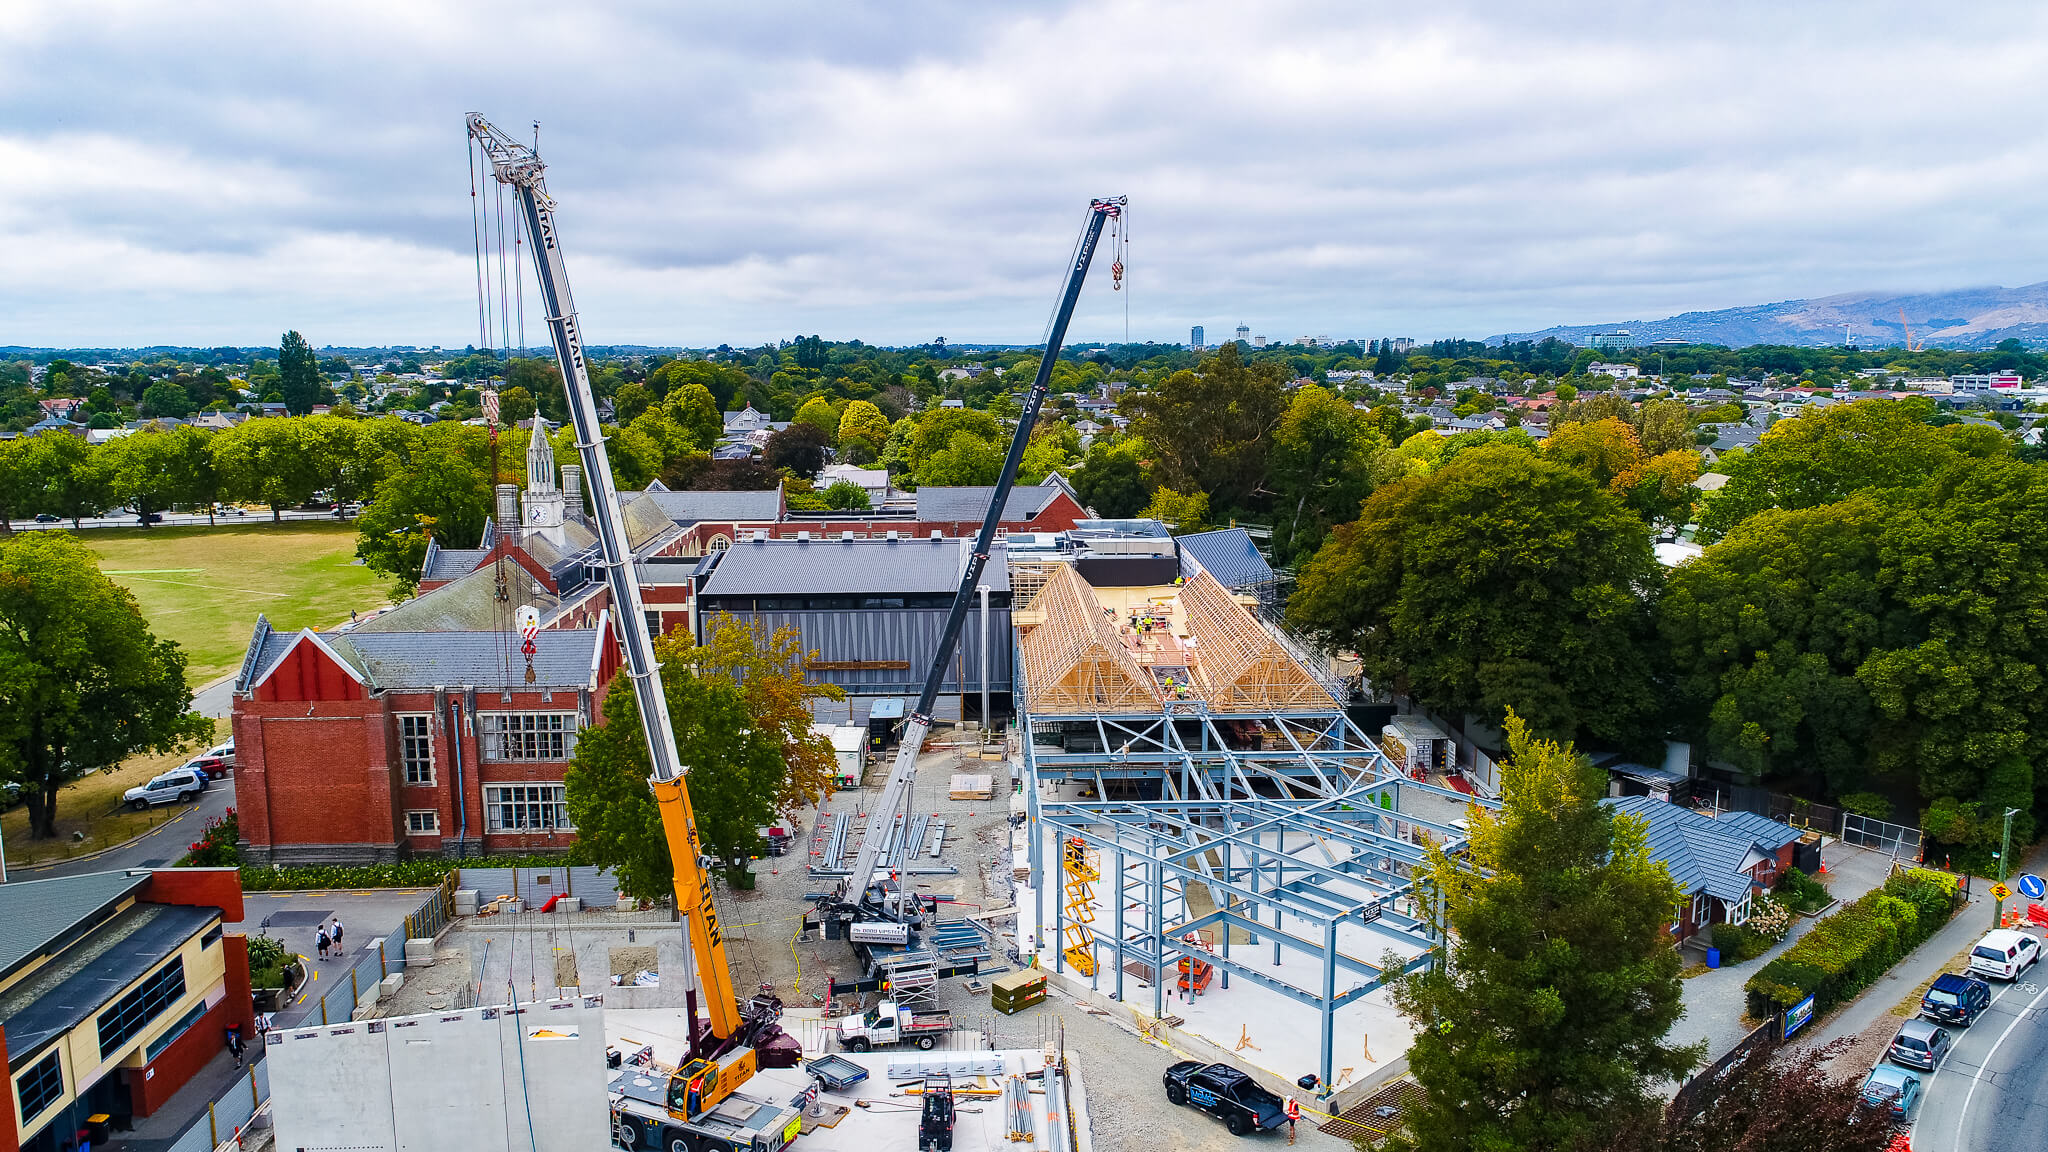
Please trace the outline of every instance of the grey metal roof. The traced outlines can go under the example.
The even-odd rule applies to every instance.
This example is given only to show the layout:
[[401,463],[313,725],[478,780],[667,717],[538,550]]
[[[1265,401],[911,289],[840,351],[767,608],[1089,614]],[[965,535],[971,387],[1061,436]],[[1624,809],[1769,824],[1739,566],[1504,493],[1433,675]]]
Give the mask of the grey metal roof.
[[[524,686],[525,662],[517,632],[484,631],[362,633],[324,636],[336,650],[352,649],[375,690],[432,688],[438,686]],[[545,688],[594,688],[593,671],[600,634],[594,629],[553,629],[539,632],[533,662],[537,686]]]
[[1774,853],[1785,845],[1797,841],[1802,834],[1798,829],[1756,813],[1741,811],[1721,812],[1717,822],[1750,839],[1765,851]]
[[[921,520],[952,521],[979,521],[986,515],[994,492],[994,487],[922,487],[916,493],[916,517]],[[1028,520],[1040,513],[1060,492],[1059,487],[1043,485],[1013,487],[1007,499],[1001,519],[1005,522]]]
[[435,547],[430,550],[427,563],[423,568],[421,579],[425,581],[446,581],[453,580],[474,570],[488,553],[483,549],[442,549]]
[[220,909],[141,902],[96,929],[71,952],[25,978],[0,997],[0,1021],[4,1021],[9,1064],[18,1064],[102,1009],[116,994],[177,952],[184,943],[222,917]]
[[1272,582],[1276,575],[1243,528],[1229,528],[1175,537],[1180,546],[1184,572],[1191,576],[1196,567],[1208,572],[1227,588],[1234,590]]
[[752,491],[671,491],[650,489],[641,498],[653,501],[674,524],[688,524],[704,521],[777,521],[781,512],[781,493],[775,489]]
[[[705,596],[790,596],[850,594],[914,594],[951,593],[957,589],[965,558],[972,546],[971,540],[921,538],[905,540],[742,541],[727,550],[701,592]],[[984,580],[994,591],[1009,591],[1006,550],[998,545],[984,570]]]
[[149,882],[148,871],[95,873],[40,880],[18,881],[0,885],[0,977],[15,970],[22,962],[44,952],[115,903]]
[[1739,903],[1751,889],[1751,879],[1740,867],[1752,851],[1765,852],[1744,828],[1728,825],[1690,809],[1649,797],[1629,797],[1603,801],[1617,812],[1640,816],[1648,825],[1648,845],[1651,857],[1664,862],[1678,887],[1686,893],[1702,892],[1728,903]]
[[473,569],[442,586],[422,594],[354,627],[349,634],[443,632],[514,629],[516,608],[531,604],[546,622],[561,605],[560,598],[549,591],[516,561],[508,560],[504,562],[507,602],[497,601],[497,564]]

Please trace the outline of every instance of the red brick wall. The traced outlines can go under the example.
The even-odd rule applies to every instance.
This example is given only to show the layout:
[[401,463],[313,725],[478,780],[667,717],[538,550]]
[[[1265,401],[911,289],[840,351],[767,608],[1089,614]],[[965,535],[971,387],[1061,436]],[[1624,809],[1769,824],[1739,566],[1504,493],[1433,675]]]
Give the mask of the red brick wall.
[[[148,902],[173,905],[221,908],[224,922],[234,923],[244,919],[243,894],[238,868],[184,868],[155,870],[140,899]],[[245,955],[245,981],[247,976]]]
[[4,1026],[0,1026],[0,1152],[19,1152],[18,1124],[14,1109],[14,1093],[12,1089],[11,1072],[8,1061]]
[[315,644],[301,639],[257,689],[258,700],[271,701],[360,700],[368,696],[364,686]]
[[390,719],[383,700],[315,704],[240,702],[235,721],[238,754],[237,797],[242,837],[256,847],[302,844],[397,845],[394,780],[397,776]]

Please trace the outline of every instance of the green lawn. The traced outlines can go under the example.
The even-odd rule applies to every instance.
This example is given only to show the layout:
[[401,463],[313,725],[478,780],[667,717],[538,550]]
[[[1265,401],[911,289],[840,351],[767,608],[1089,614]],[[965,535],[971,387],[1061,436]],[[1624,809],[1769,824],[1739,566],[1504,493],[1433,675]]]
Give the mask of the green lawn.
[[239,669],[258,613],[263,613],[279,630],[333,626],[348,619],[350,611],[371,609],[389,601],[386,587],[354,559],[355,532],[351,525],[289,522],[282,524],[252,523],[212,528],[96,529],[79,533],[79,538],[98,556],[104,573],[133,592],[153,632],[179,643],[189,657],[188,682],[195,688]]

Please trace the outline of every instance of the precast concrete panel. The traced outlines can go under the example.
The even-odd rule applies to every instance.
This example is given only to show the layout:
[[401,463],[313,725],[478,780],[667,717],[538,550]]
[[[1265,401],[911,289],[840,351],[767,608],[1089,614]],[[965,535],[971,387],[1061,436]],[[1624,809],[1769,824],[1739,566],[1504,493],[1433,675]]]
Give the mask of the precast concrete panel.
[[479,1008],[273,1032],[267,1039],[272,1060],[275,1121],[280,1152],[448,1152],[588,1152],[608,1146],[609,1126],[601,997]]

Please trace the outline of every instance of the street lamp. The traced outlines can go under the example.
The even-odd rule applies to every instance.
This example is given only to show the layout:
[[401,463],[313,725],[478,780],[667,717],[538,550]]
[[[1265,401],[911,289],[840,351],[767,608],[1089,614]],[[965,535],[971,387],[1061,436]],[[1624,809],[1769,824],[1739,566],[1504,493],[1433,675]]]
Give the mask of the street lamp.
[[[2007,808],[2004,812],[2002,846],[1998,856],[1998,882],[1997,891],[2001,892],[2005,891],[2005,881],[2007,877],[2007,858],[2009,854],[2012,823],[2019,810],[2015,808]],[[1993,928],[2001,927],[2004,896],[1995,894],[1994,919]]]

